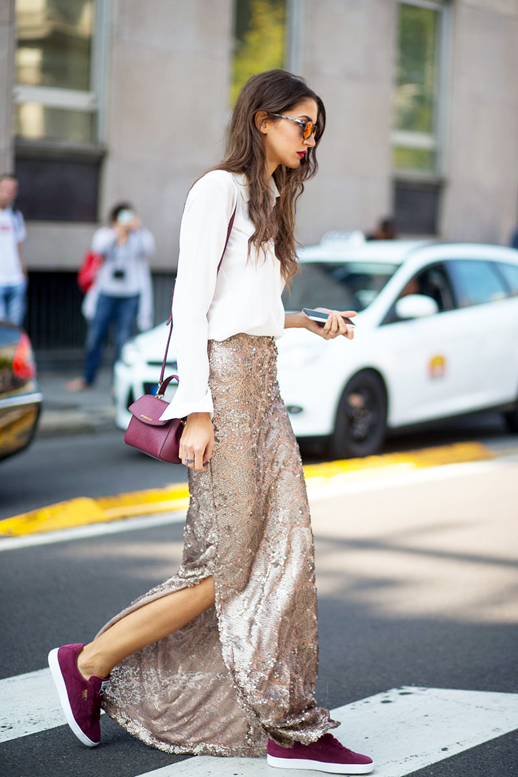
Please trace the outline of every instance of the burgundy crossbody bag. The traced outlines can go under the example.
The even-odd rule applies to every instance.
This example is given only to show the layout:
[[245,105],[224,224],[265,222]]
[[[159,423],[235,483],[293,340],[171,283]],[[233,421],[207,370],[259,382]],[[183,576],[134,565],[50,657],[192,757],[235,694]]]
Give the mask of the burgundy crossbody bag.
[[[170,327],[156,395],[144,395],[129,406],[129,410],[132,415],[123,442],[140,450],[153,458],[172,463],[181,463],[179,452],[180,439],[183,431],[184,419],[159,420],[161,416],[167,407],[169,403],[163,400],[164,393],[172,380],[180,381],[177,375],[171,375],[164,380],[166,364],[172,331],[172,311],[167,323]],[[235,210],[229,223],[224,249],[217,270],[219,272],[231,233],[236,211]]]

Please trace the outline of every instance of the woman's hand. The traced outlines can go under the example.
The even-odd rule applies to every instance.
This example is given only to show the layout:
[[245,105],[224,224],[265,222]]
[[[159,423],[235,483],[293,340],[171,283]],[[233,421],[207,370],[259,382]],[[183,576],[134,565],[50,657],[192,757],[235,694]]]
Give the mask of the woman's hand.
[[128,226],[130,231],[137,231],[141,229],[142,227],[142,223],[141,219],[137,216],[135,216]]
[[354,311],[335,311],[324,308],[315,308],[315,310],[329,314],[328,320],[323,325],[309,319],[303,312],[290,314],[286,314],[285,319],[285,328],[296,327],[301,328],[305,328],[327,340],[333,339],[341,335],[349,339],[354,339],[354,327],[344,321],[343,317],[352,318],[358,314]]
[[[182,463],[198,472],[203,472],[207,470],[204,466],[211,458],[214,446],[214,434],[212,422],[209,413],[193,413],[187,416],[187,420],[180,441],[179,452]],[[187,462],[187,459],[194,460]]]

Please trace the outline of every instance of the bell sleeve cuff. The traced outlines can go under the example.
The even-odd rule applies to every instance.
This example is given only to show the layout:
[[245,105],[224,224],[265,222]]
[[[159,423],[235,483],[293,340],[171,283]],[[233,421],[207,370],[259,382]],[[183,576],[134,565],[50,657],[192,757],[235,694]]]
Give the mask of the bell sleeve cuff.
[[183,418],[192,413],[205,412],[210,413],[211,417],[213,413],[213,403],[210,389],[208,389],[204,397],[197,402],[191,402],[183,400],[176,394],[160,418],[163,421],[178,418]]

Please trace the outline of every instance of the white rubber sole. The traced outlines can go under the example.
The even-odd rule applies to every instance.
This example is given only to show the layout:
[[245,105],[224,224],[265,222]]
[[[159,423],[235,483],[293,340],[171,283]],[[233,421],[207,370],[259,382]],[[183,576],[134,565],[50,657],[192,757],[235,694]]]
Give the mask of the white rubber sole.
[[96,747],[100,742],[95,742],[89,739],[76,722],[71,708],[65,683],[58,660],[58,647],[49,652],[48,661],[50,669],[58,694],[61,705],[67,722],[72,731],[82,744],[88,747]]
[[374,763],[353,765],[327,763],[306,759],[296,759],[280,758],[267,755],[267,761],[268,765],[276,768],[291,769],[302,769],[325,772],[335,774],[367,774],[373,771],[374,767]]

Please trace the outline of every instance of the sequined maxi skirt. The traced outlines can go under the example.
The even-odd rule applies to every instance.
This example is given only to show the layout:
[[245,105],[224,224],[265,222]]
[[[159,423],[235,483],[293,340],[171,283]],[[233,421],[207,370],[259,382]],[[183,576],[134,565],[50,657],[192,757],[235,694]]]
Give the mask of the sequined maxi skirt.
[[239,334],[222,342],[209,341],[210,383],[214,405],[215,448],[210,464],[204,473],[189,471],[190,504],[186,520],[182,566],[175,575],[143,596],[107,624],[102,631],[127,614],[153,600],[213,576],[217,604],[174,633],[132,654],[115,668],[102,705],[109,715],[136,737],[163,751],[226,756],[264,755],[268,737],[286,746],[295,740],[309,744],[335,725],[326,709],[317,706],[314,696],[318,655],[314,550],[304,478],[299,451],[276,380],[276,346],[273,338]]

